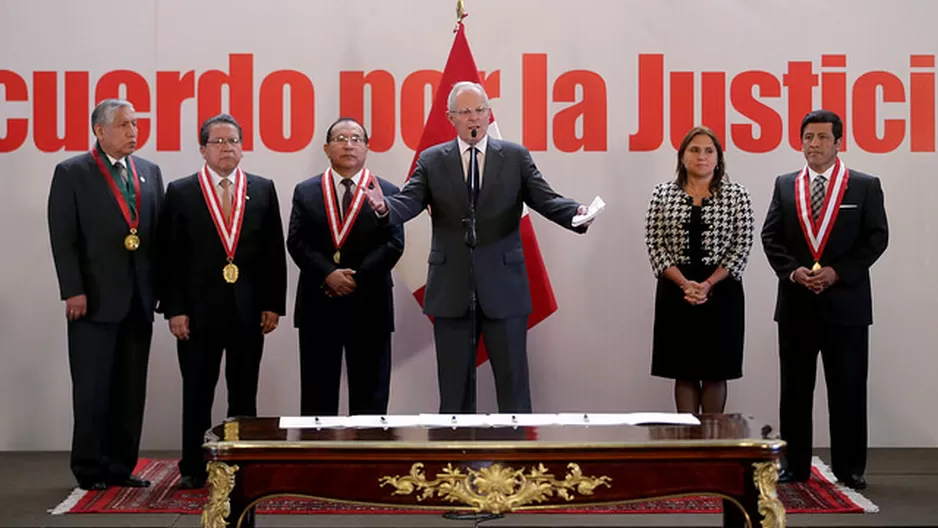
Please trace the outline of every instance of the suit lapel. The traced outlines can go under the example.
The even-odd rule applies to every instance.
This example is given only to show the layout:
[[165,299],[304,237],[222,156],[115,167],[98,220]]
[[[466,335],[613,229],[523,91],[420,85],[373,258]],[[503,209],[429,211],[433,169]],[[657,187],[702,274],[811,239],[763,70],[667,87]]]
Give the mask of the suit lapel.
[[444,156],[445,172],[453,190],[456,202],[462,209],[463,213],[468,213],[469,207],[469,201],[468,190],[466,184],[465,175],[462,164],[462,160],[457,141],[455,139],[446,146],[443,152]]
[[493,138],[489,136],[485,157],[480,193],[478,199],[477,208],[482,208],[487,197],[493,193],[492,189],[496,187],[497,183],[497,179],[501,173],[501,167],[504,160],[501,144]]
[[[152,194],[147,190],[151,184],[148,175],[137,157],[131,155],[127,157],[132,159],[133,165],[136,169],[140,184],[139,186],[140,198],[140,211],[136,211],[139,219],[140,228],[143,229],[145,224],[149,225],[150,213],[150,208],[149,198]],[[132,178],[132,173],[128,175]]]
[[[111,189],[105,177],[110,177],[110,173],[106,176],[102,173],[98,165],[92,156],[88,153],[87,157],[91,175],[92,184],[97,188],[99,193],[103,193],[108,197],[107,201],[113,205],[113,210],[122,224],[126,225],[126,221],[117,198]],[[108,163],[106,156],[105,159],[105,164]]]

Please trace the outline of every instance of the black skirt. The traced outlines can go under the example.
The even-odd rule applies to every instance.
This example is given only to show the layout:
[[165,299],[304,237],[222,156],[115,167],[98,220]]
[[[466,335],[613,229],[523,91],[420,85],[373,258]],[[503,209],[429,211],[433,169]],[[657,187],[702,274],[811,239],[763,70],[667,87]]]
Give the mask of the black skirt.
[[[730,276],[718,283],[711,290],[709,299],[701,305],[692,305],[686,302],[681,288],[663,276],[657,281],[651,374],[655,376],[680,380],[699,380],[714,381],[736,379],[742,377],[742,362],[744,339],[744,297],[742,284]],[[678,266],[685,278],[699,282],[705,281],[717,267],[702,265],[700,244],[702,225],[699,208],[694,206],[690,226],[690,264]]]

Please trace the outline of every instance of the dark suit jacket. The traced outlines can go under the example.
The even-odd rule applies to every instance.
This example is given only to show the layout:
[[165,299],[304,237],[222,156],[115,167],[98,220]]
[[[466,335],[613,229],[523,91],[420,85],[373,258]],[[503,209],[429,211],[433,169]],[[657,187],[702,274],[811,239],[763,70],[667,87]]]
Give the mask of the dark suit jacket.
[[137,156],[132,156],[140,181],[140,204],[138,234],[142,243],[136,252],[124,248],[123,241],[130,229],[107,182],[112,176],[102,174],[91,153],[84,153],[59,163],[55,168],[48,201],[48,219],[52,251],[62,299],[82,294],[87,296],[87,320],[95,322],[119,322],[129,313],[134,289],[138,292],[144,313],[151,321],[157,301],[155,282],[155,260],[157,253],[155,230],[164,192],[161,173],[158,166]]
[[178,315],[189,315],[191,326],[214,326],[221,323],[220,318],[229,313],[232,300],[242,324],[260,326],[262,310],[284,315],[286,299],[286,261],[279,203],[274,183],[266,178],[246,173],[247,179],[246,199],[241,233],[233,261],[239,268],[240,276],[234,285],[225,282],[222,271],[227,262],[227,255],[202,193],[197,174],[171,182],[168,187],[160,223],[161,258],[165,260],[162,287],[164,291],[162,306],[166,319]]
[[[402,255],[404,244],[404,234],[401,226],[389,226],[380,222],[366,200],[341,250],[341,260],[338,266],[332,261],[335,249],[327,219],[323,193],[323,175],[319,174],[298,184],[295,189],[287,242],[288,249],[300,272],[294,318],[294,326],[309,325],[316,328],[333,329],[341,322],[361,321],[363,330],[394,331],[394,318],[391,270]],[[326,276],[337,268],[355,269],[356,291],[348,296],[332,298],[326,296],[323,286]],[[386,195],[396,194],[400,189],[381,178],[376,179]]]
[[800,266],[812,268],[814,260],[797,217],[795,201],[795,180],[800,171],[777,176],[773,196],[762,230],[762,243],[770,264],[779,278],[778,293],[775,314],[775,321],[792,323],[811,321],[840,325],[872,325],[872,305],[869,269],[887,247],[888,231],[881,186],[878,178],[850,169],[849,178],[838,215],[820,260],[821,266],[831,266],[837,273],[839,280],[821,294],[816,294],[789,279],[791,273]]
[[[578,232],[585,232],[585,228],[571,228],[571,222],[579,204],[554,192],[536,167],[527,149],[521,145],[489,137],[484,160],[482,183],[477,206],[477,243],[473,258],[478,298],[482,310],[488,317],[497,319],[528,315],[532,308],[520,230],[523,203],[559,225]],[[463,221],[470,213],[468,193],[458,145],[456,139],[430,148],[421,153],[414,172],[398,195],[387,197],[390,224],[400,224],[419,214],[425,207],[431,206],[432,236],[424,309],[426,315],[444,317],[462,317],[467,313],[470,295],[469,264],[470,253],[466,242]]]

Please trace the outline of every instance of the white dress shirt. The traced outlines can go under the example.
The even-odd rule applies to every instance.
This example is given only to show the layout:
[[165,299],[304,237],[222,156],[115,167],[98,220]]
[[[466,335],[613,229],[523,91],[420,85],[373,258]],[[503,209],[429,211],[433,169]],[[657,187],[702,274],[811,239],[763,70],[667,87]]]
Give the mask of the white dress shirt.
[[347,191],[345,186],[341,182],[345,178],[341,175],[333,168],[332,175],[334,186],[336,193],[337,202],[340,218],[344,217],[341,209],[341,205],[343,201],[346,192],[354,193],[359,185],[364,169],[360,170],[352,176],[353,185],[350,186]]
[[221,183],[223,179],[229,181],[229,188],[232,198],[232,203],[234,203],[234,186],[235,182],[233,177],[237,171],[237,166],[227,177],[223,177],[217,173],[209,166],[207,166],[208,171],[212,180],[217,193],[220,199],[223,190]]
[[829,168],[822,173],[818,173],[809,167],[808,169],[809,181],[809,195],[811,186],[819,175],[825,176],[824,185],[825,194],[830,183],[831,178],[834,167],[832,164]]
[[[482,181],[482,176],[484,172],[484,166],[488,135],[486,134],[476,143],[475,147],[479,149],[479,153],[477,155],[477,160],[479,171],[479,184],[481,189]],[[457,141],[460,151],[464,174],[464,178],[468,178],[469,160],[470,162],[469,151],[470,145],[461,138],[457,137]]]
[[110,154],[104,153],[113,167],[116,163],[120,163],[127,171],[128,176],[129,178],[129,168],[127,164],[126,157],[118,159],[114,158]]

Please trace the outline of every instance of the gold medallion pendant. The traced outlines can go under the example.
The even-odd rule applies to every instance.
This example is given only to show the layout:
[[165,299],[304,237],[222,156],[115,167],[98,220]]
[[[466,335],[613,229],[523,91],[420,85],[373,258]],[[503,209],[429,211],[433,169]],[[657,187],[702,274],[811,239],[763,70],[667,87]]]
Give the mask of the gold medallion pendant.
[[811,271],[819,271],[821,268],[821,264],[820,266],[819,262],[815,262],[811,269]]
[[131,229],[130,234],[127,235],[124,240],[124,247],[129,251],[135,251],[139,248],[140,244],[140,239],[137,234],[137,229]]
[[234,284],[238,280],[239,276],[239,268],[234,263],[230,262],[223,268],[223,276],[226,282],[230,284]]
[[341,259],[341,255],[339,250],[338,250],[334,253],[333,258],[333,260],[335,264],[339,264]]

